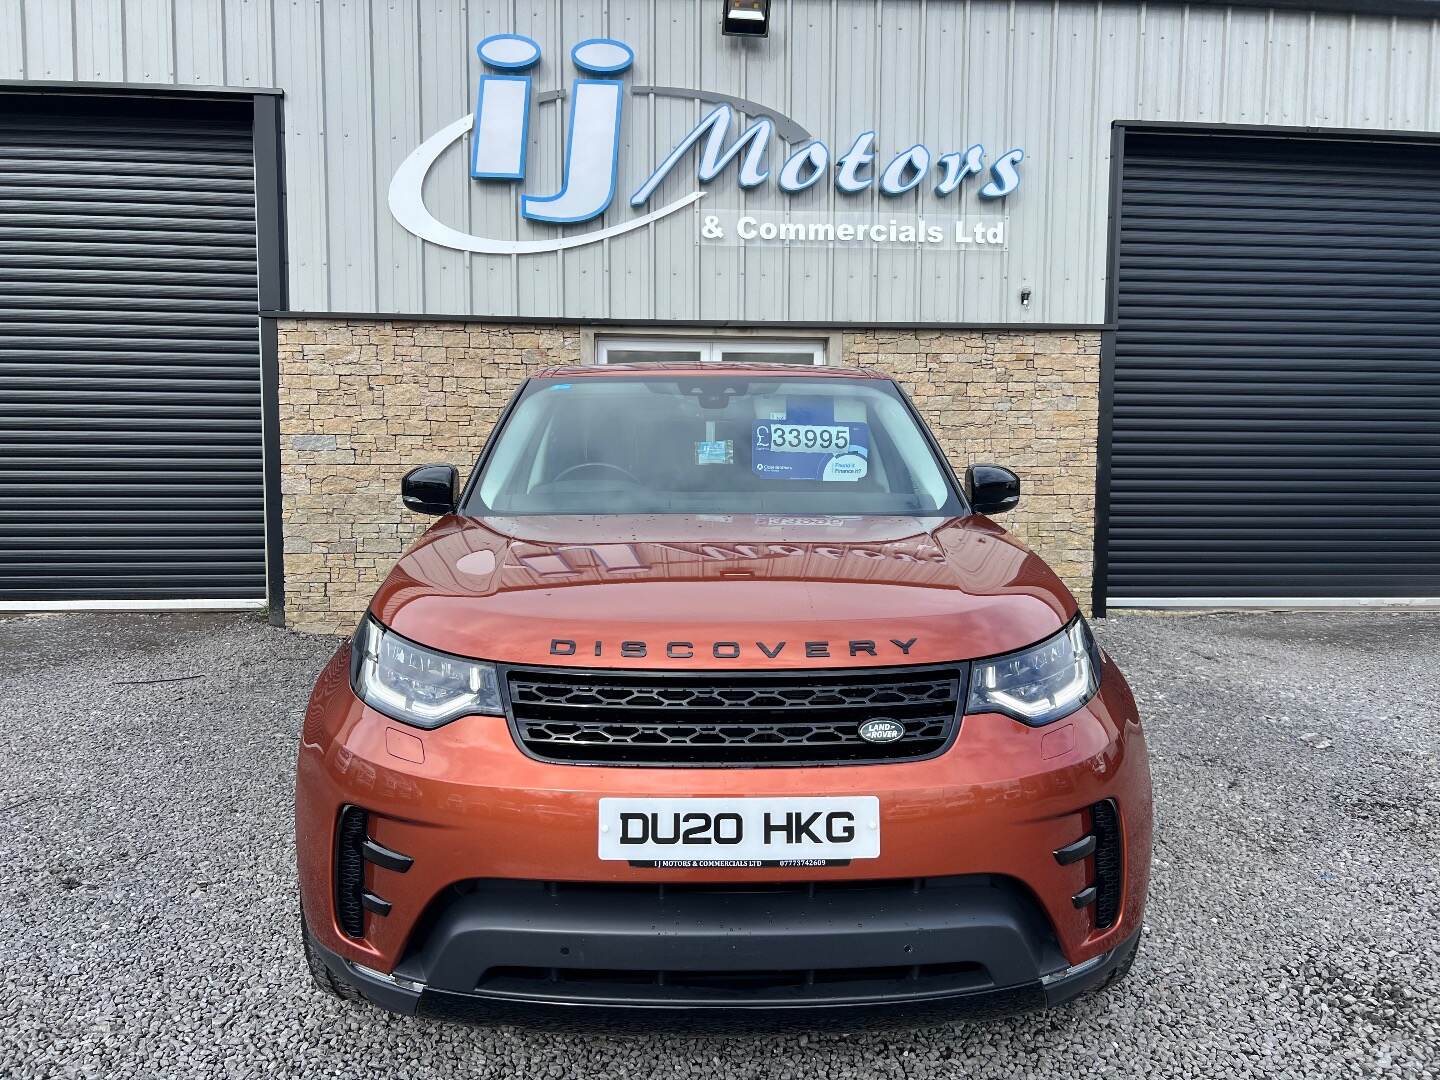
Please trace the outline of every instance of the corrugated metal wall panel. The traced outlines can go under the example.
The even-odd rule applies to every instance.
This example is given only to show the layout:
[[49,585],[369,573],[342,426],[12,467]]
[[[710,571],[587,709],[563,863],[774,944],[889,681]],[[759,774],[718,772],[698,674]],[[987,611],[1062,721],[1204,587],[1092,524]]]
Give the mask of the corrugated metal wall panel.
[[223,0],[192,0],[191,3],[177,5],[174,10],[175,29],[176,83],[182,85],[223,85],[225,81],[225,44]]
[[262,599],[265,594],[254,172],[249,108],[134,101],[106,107],[85,98],[39,100],[32,95],[0,95],[0,378],[0,600],[147,599]]
[[[390,63],[376,67],[375,130],[389,133],[388,137],[376,140],[375,151],[379,175],[388,177],[426,133],[421,129],[418,0],[392,0],[387,5],[374,11],[374,41],[395,43],[388,51]],[[387,210],[382,187],[374,209],[379,278],[386,283],[396,308],[409,311],[423,311],[423,242],[400,227]]]
[[[699,245],[699,317],[709,320],[732,320],[740,317],[744,289],[744,252],[742,247]],[[718,19],[703,19],[697,5],[687,30],[697,41],[697,64],[690,79],[675,85],[715,89],[744,97],[743,69],[746,51],[735,47],[734,39],[723,39]],[[701,205],[702,213],[713,208],[730,208],[743,212],[746,205],[746,194],[733,182],[712,185]],[[662,243],[694,243],[693,227],[683,220],[668,220],[653,226]],[[673,198],[695,188],[694,173],[675,171],[659,197]],[[693,108],[680,112],[679,123],[669,130],[683,134],[688,126],[704,115],[708,107],[698,101]],[[845,301],[855,300],[855,317],[865,319],[865,303],[873,304],[873,293],[867,291],[864,297],[845,296]],[[851,72],[851,78],[870,93],[867,72],[858,69]],[[838,12],[851,14],[851,5],[840,5]],[[644,163],[636,174],[643,174],[650,163]],[[857,13],[873,10],[862,6],[853,10]],[[673,141],[662,136],[658,142],[667,143]],[[635,78],[643,78],[643,71],[638,71]],[[657,298],[663,309],[665,299]],[[862,41],[870,37],[862,32]]]
[[364,311],[378,310],[377,279],[375,222],[379,211],[376,199],[374,88],[375,82],[372,66],[371,4],[358,2],[326,5],[323,9],[323,70],[325,74],[325,134],[331,306],[339,310]]
[[[788,315],[789,251],[783,248],[742,249],[745,278],[750,287],[752,302],[746,306],[746,316],[764,321],[783,320]],[[743,69],[744,95],[748,100],[767,102],[787,116],[791,114],[792,106],[790,94],[792,51],[796,35],[790,31],[794,12],[786,12],[785,33],[765,50],[774,55],[761,64],[747,56]],[[766,184],[743,193],[743,203],[748,213],[763,217],[774,217],[785,209],[786,196],[773,185]],[[902,53],[919,47],[903,24],[895,28],[896,51]],[[882,117],[889,106],[881,99]]]
[[74,28],[75,66],[77,77],[84,80],[124,82],[126,78],[124,19],[123,0],[83,0],[75,8],[84,16],[76,19]]
[[69,80],[83,77],[76,73],[74,12],[69,5],[55,3],[51,0],[25,0],[22,9],[23,38],[26,56],[25,78],[35,80]]
[[[298,310],[768,321],[887,321],[1099,323],[1104,319],[1106,186],[1111,121],[1137,119],[1440,130],[1440,23],[1430,20],[1175,4],[1020,0],[776,0],[770,39],[744,42],[720,36],[715,0],[83,0],[68,2],[0,0],[0,76],[50,80],[114,77],[284,89],[291,303]],[[579,34],[615,34],[637,48],[629,84],[697,87],[755,99],[789,115],[840,153],[858,131],[877,126],[882,158],[921,140],[936,148],[1025,147],[1024,182],[1003,208],[1011,223],[1008,252],[878,252],[872,247],[770,251],[696,245],[698,215],[707,209],[915,212],[952,218],[991,211],[974,197],[839,198],[826,186],[789,200],[772,186],[741,193],[728,170],[697,209],[596,247],[536,256],[477,256],[406,240],[387,215],[386,194],[395,162],[419,140],[472,109],[481,68],[473,47],[486,34],[511,30],[533,36],[546,51],[535,73],[537,90],[565,91],[575,74],[568,55]],[[427,186],[427,202],[444,222],[497,237],[533,239],[565,231],[519,219],[517,184],[471,182],[459,145],[439,160]],[[628,96],[621,175],[632,189],[705,109],[696,101]],[[561,100],[535,109],[528,191],[558,188],[566,103]],[[688,164],[657,192],[655,203],[684,194],[695,182]],[[620,222],[633,213],[619,197],[603,221]],[[1029,308],[1018,302],[1022,283],[1034,288]]]
[[[274,64],[275,46],[274,6],[284,0],[226,0],[224,8],[224,31],[226,84],[238,86],[275,86],[277,77]],[[177,6],[189,0],[168,0]]]
[[[558,260],[562,277],[560,314],[573,318],[584,318],[596,311],[607,310],[606,283],[610,242],[571,249]],[[569,50],[579,41],[610,36],[608,27],[607,0],[567,0],[559,5],[561,22],[558,36],[549,38],[550,50],[564,74],[564,82],[567,87],[577,73],[569,62]],[[497,263],[502,270],[509,269],[510,257],[477,260],[477,275],[483,276],[488,263]],[[483,186],[498,188],[497,201],[513,195],[513,184],[503,183]],[[594,228],[594,222],[560,228],[560,235],[568,235]],[[636,116],[633,97],[622,105],[632,119]],[[544,225],[535,225],[536,235],[554,234],[554,230]],[[615,203],[624,206],[624,190],[618,190]],[[612,220],[620,213],[630,212],[612,209],[605,220]],[[514,210],[504,211],[507,219],[514,217]],[[482,294],[475,298],[480,304],[486,302]],[[557,124],[556,139],[560,138]]]
[[[609,268],[602,286],[609,291],[603,302],[617,317],[641,320],[651,317],[656,295],[654,229],[645,229],[608,242]],[[632,8],[611,15],[610,34],[631,44],[638,54],[655,56],[654,21]],[[621,158],[628,161],[653,160],[652,126],[648,124],[624,124],[621,131]]]
[[0,0],[0,79],[25,79],[25,42],[23,8],[23,0]]
[[[1026,148],[1024,185],[1043,192],[1053,188],[1062,169],[1054,156],[1053,136],[1058,109],[1056,77],[1052,74],[1039,79],[1029,78],[1018,72],[1011,72],[1006,79],[1013,130],[1006,131],[1016,145]],[[1056,288],[1072,288],[1064,279],[1067,268],[1049,260],[1051,227],[1050,219],[1058,210],[1054,199],[1046,200],[1040,215],[1031,227],[1012,229],[1005,259],[1006,269],[1013,271],[1015,290],[1028,283],[1037,297],[1053,295]],[[1053,5],[1029,4],[1017,6],[1014,12],[1014,39],[1026,42],[1040,68],[1055,68],[1060,47],[1057,31],[1058,12]],[[966,253],[936,252],[926,255],[926,272],[937,271],[937,280],[947,290],[965,288],[962,270],[967,264],[981,269],[995,258],[993,253],[975,251]],[[963,101],[964,131],[979,131],[980,123],[975,100]],[[944,293],[930,298],[924,308],[922,318],[934,318],[947,306]],[[928,201],[933,214],[945,215],[946,199],[932,198]],[[968,318],[978,297],[969,296],[964,313]],[[1065,192],[1066,199],[1077,194],[1074,190]],[[943,65],[944,55],[935,57]]]
[[[422,132],[429,133],[456,119],[463,111],[454,100],[452,86],[465,84],[472,53],[449,47],[449,43],[468,37],[462,0],[447,0],[438,3],[422,2],[420,6],[418,81]],[[459,251],[422,247],[422,305],[418,311],[440,314],[463,312],[470,307],[468,257]],[[433,171],[427,204],[441,220],[456,222],[467,220],[467,190],[462,163],[453,154]]]
[[1274,598],[1412,597],[1440,595],[1440,213],[1440,147],[1128,133],[1124,158],[1109,509],[1109,604],[1165,598]]
[[[494,303],[513,303],[518,314],[540,316],[547,312],[558,312],[563,304],[563,254],[466,260],[467,302],[474,309],[474,296],[494,277],[498,291]],[[505,239],[536,240],[554,231],[523,220],[519,213],[519,190],[510,184],[467,184],[463,160],[442,175],[458,179],[459,188],[469,191],[467,229],[482,221],[493,221],[492,235]],[[562,118],[569,106],[564,100],[539,108],[532,118],[533,132],[529,172],[535,179],[530,191],[552,194],[561,188]],[[515,28],[538,42],[554,42],[561,36],[561,6],[547,5],[516,16]],[[535,87],[549,94],[563,91],[573,75],[561,56],[556,63],[553,47],[535,72]],[[484,37],[486,20],[498,17],[495,10],[471,10],[470,39],[477,41]],[[470,65],[465,85],[475,87],[483,70],[472,48],[467,57]],[[440,253],[427,244],[426,260]],[[436,188],[455,180],[436,179]]]
[[[1310,94],[1310,109],[1307,121],[1321,125],[1343,127],[1349,124],[1349,99],[1347,93],[1348,77],[1352,70],[1350,56],[1351,18],[1343,15],[1313,14],[1310,26],[1310,54],[1307,60],[1307,71]],[[1379,73],[1371,72],[1368,77],[1375,78]]]
[[133,83],[175,83],[172,0],[124,0],[123,13],[125,56],[125,81]]
[[1389,97],[1391,109],[1390,117],[1398,128],[1407,129],[1433,127],[1440,102],[1440,94],[1437,90],[1437,67],[1440,63],[1440,49],[1436,49],[1435,42],[1440,39],[1440,23],[1432,24],[1429,41],[1424,35],[1407,33],[1396,23],[1392,37],[1389,61]]
[[[1056,10],[1052,121],[1055,133],[1072,132],[1072,136],[1060,138],[1052,151],[1053,165],[1047,190],[1054,204],[1050,227],[1042,232],[1042,239],[1070,232],[1079,236],[1103,234],[1103,220],[1097,221],[1095,215],[1102,205],[1096,198],[1105,186],[1096,170],[1102,160],[1093,155],[1076,153],[1074,147],[1087,141],[1083,136],[1090,134],[1094,109],[1094,87],[1101,61],[1095,46],[1096,18],[1090,5],[1076,6],[1061,3]],[[1092,277],[1067,263],[1055,266],[1048,290],[1037,290],[1037,305],[1060,296],[1073,295],[1085,307],[1094,304]],[[996,297],[996,306],[1005,306],[1006,296]],[[1015,226],[1023,231],[1028,227],[1022,219]],[[976,258],[992,258],[979,252]]]
[[330,305],[330,251],[327,207],[332,200],[327,167],[326,124],[326,73],[323,48],[324,28],[321,7],[310,0],[278,0],[275,9],[275,56],[285,94],[283,118],[285,137],[287,268],[289,293],[293,306],[325,311]]
[[[672,310],[679,319],[698,319],[702,293],[701,260],[697,244],[672,244],[658,226],[647,228],[656,266],[656,293],[646,301],[647,317],[663,317]],[[691,31],[692,14],[687,5],[658,5],[653,34],[652,77],[644,85],[687,86],[701,69],[701,43]],[[694,104],[668,97],[655,97],[647,101],[653,120],[648,126],[646,161],[663,154],[659,133],[683,126],[684,119],[697,115]],[[654,198],[662,204],[684,193],[673,175],[661,187]],[[718,194],[701,202],[694,213],[708,212],[719,198]],[[808,5],[824,4],[827,21],[831,0],[802,0]],[[816,297],[816,303],[828,306],[828,298]],[[823,77],[815,82],[824,86]]]

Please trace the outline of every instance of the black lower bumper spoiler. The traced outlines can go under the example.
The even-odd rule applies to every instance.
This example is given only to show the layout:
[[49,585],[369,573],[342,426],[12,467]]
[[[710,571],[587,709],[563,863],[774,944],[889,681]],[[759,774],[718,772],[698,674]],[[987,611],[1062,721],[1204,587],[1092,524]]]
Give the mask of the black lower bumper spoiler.
[[1033,900],[1007,881],[978,876],[952,879],[877,903],[874,892],[763,897],[749,901],[697,893],[652,905],[606,890],[549,893],[512,883],[495,883],[453,903],[431,922],[420,946],[391,974],[365,969],[311,942],[333,974],[382,1008],[401,1013],[565,1030],[724,1031],[912,1026],[1053,1007],[1105,983],[1128,965],[1139,935],[1080,965],[1067,966]]

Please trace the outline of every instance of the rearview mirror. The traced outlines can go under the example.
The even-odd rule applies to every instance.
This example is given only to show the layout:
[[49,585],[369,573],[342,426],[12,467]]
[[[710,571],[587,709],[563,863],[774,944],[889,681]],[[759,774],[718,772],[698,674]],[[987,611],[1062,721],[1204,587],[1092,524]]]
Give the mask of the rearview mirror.
[[426,515],[442,515],[455,510],[457,500],[458,474],[456,468],[450,465],[424,465],[411,470],[402,478],[401,491],[403,504],[409,510]]
[[992,515],[1009,511],[1017,506],[1020,498],[1020,481],[1016,474],[1000,466],[989,464],[974,464],[967,469],[964,484],[966,496],[975,512]]

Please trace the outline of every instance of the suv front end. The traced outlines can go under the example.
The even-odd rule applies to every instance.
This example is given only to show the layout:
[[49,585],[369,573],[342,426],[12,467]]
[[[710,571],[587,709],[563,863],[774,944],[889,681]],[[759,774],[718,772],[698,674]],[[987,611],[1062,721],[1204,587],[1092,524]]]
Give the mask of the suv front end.
[[[306,953],[322,987],[399,1012],[564,1027],[730,1027],[895,1024],[1056,1005],[1124,975],[1138,945],[1148,875],[1151,801],[1144,741],[1132,693],[1048,567],[978,512],[988,500],[972,486],[972,503],[921,515],[802,515],[476,514],[431,494],[445,516],[391,573],[356,633],[323,671],[305,715],[297,781],[297,841]],[[871,463],[887,443],[876,418]],[[553,377],[566,390],[585,375]]]

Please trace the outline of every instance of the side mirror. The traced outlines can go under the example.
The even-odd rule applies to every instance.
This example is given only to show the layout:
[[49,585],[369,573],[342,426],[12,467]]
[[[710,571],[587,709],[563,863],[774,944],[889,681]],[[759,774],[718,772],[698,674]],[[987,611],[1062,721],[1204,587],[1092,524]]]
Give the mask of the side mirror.
[[454,511],[457,501],[458,475],[456,468],[450,465],[424,465],[411,470],[402,478],[401,491],[403,504],[408,510],[427,515],[441,515]]
[[1009,511],[1017,506],[1020,498],[1020,479],[1011,471],[999,466],[988,464],[974,464],[966,470],[964,485],[967,498],[975,512],[993,515]]

